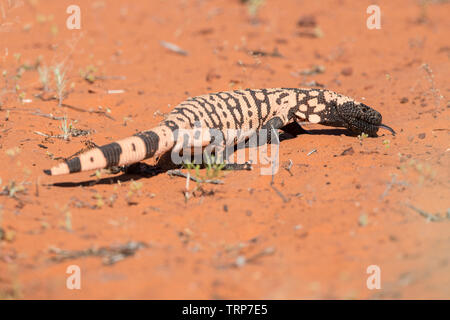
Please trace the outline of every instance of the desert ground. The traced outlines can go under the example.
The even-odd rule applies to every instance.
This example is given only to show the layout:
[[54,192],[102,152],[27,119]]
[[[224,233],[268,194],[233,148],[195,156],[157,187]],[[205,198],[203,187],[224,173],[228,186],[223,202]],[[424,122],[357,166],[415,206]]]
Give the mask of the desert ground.
[[[0,0],[0,299],[450,299],[450,85],[450,2],[442,0],[355,1],[345,0],[302,1],[178,0],[124,1]],[[93,145],[103,145],[156,126],[173,107],[188,97],[213,92],[247,88],[270,88],[274,87],[313,87],[330,89],[363,102],[381,112],[384,122],[396,130],[395,137],[384,129],[374,138],[320,125],[306,125],[310,133],[288,138],[280,143],[280,170],[273,176],[260,174],[258,163],[252,171],[224,171],[217,174],[223,184],[197,183],[162,172],[154,175],[99,171],[49,177],[42,171]],[[380,28],[368,28],[368,8],[375,3],[381,11]],[[81,289],[67,287],[73,266],[79,270]],[[372,272],[376,272],[380,287],[368,286]],[[182,171],[205,177],[207,169]],[[67,9],[73,4],[79,7],[80,16]]]

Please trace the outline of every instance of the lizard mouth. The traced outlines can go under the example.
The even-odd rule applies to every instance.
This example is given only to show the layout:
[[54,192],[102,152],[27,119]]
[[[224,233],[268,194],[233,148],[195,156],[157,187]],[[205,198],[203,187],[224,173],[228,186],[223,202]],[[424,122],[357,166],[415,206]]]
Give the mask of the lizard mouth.
[[377,136],[377,131],[381,128],[385,129],[389,131],[395,136],[395,131],[390,127],[382,123],[382,118],[381,114],[377,111],[361,103],[362,104],[356,105],[355,104],[349,105],[344,105],[338,108],[338,112],[341,118],[343,125],[347,128],[353,132],[360,134],[365,133],[373,137]]
[[389,126],[382,123],[376,124],[378,123],[373,123],[359,119],[348,119],[344,122],[344,126],[353,132],[358,134],[365,133],[372,137],[378,136],[377,135],[377,131],[381,128],[388,130],[391,134],[395,136],[396,132],[390,127]]

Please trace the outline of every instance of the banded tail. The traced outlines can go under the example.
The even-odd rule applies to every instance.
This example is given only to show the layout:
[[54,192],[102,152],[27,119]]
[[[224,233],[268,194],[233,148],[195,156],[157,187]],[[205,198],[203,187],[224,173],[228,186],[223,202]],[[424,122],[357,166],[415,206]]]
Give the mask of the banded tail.
[[142,160],[157,156],[171,149],[174,144],[173,136],[171,130],[165,126],[160,126],[151,130],[138,133],[133,136],[96,148],[91,149],[77,157],[65,161],[43,172],[48,175],[59,175],[99,169],[109,168],[115,166],[121,166],[138,162]]

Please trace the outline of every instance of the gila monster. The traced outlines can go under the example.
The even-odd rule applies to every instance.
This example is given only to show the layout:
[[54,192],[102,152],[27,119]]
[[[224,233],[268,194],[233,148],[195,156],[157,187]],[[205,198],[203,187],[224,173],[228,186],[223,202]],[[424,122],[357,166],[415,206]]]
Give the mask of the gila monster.
[[[208,129],[218,129],[223,135],[222,145],[227,148],[230,144],[236,144],[236,140],[228,137],[228,129],[237,129],[249,133],[257,133],[262,129],[275,130],[280,129],[286,132],[302,130],[298,122],[307,121],[328,126],[343,127],[357,133],[365,133],[371,136],[375,136],[379,128],[384,128],[395,134],[394,130],[382,123],[382,117],[380,113],[366,105],[350,98],[328,90],[318,89],[288,88],[273,88],[271,89],[250,89],[213,93],[189,98],[175,107],[158,126],[150,130],[140,132],[130,137],[99,147],[87,151],[79,156],[61,163],[44,172],[49,175],[58,175],[132,164],[148,158],[158,158],[181,145],[183,141],[178,133],[180,129],[193,129],[198,126]],[[206,138],[201,141],[202,147],[211,144],[211,138]]]

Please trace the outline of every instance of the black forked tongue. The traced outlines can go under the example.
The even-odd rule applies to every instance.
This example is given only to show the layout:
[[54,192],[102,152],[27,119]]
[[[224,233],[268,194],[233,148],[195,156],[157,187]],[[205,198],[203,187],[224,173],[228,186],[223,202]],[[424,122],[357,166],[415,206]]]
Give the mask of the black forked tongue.
[[391,132],[394,137],[396,134],[396,132],[390,127],[384,124],[382,124],[378,125],[379,128],[383,128]]

